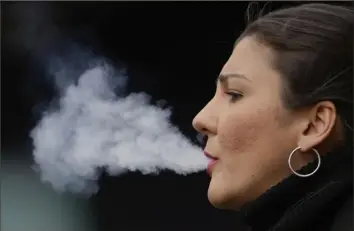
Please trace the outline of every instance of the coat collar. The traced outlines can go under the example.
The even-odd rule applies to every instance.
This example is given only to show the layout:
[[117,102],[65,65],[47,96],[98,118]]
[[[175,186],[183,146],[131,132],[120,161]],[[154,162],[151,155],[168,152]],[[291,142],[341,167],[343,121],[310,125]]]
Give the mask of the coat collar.
[[[317,219],[328,217],[328,221],[334,215],[332,211],[337,211],[352,192],[353,166],[351,150],[341,149],[322,157],[321,167],[314,175],[307,178],[301,178],[295,175],[292,175],[278,184],[271,188],[256,200],[246,205],[241,208],[241,215],[247,223],[252,227],[252,231],[262,231],[272,230],[277,231],[308,230],[304,227],[309,227],[312,223],[316,223]],[[301,171],[309,172],[316,167],[317,162],[313,162],[304,167]]]

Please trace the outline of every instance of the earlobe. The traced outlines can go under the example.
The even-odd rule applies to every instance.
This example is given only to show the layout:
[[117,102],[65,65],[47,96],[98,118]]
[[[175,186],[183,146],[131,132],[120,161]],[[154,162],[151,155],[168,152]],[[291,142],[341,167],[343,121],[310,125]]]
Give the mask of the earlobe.
[[299,140],[299,147],[301,147],[301,151],[305,152],[309,151],[313,148],[320,146],[326,140],[330,138],[334,132],[335,123],[337,118],[335,105],[329,101],[323,101],[318,103],[308,111],[310,112],[307,115],[307,121],[308,121],[306,129],[303,129],[301,136]]

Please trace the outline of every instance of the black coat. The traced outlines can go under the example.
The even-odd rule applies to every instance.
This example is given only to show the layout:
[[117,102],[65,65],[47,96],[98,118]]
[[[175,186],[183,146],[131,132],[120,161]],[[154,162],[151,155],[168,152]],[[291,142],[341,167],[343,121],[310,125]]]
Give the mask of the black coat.
[[[353,159],[351,150],[341,149],[322,157],[322,163],[320,169],[313,175],[307,178],[303,178],[293,175],[283,181],[270,189],[255,201],[244,206],[241,210],[243,217],[250,227],[249,231],[350,231],[354,230],[353,223]],[[304,167],[301,171],[305,172],[309,172],[316,167],[317,161]]]
[[353,217],[353,197],[351,196],[344,204],[338,212],[336,213],[334,218],[330,226],[331,227],[330,231],[350,231],[354,230]]

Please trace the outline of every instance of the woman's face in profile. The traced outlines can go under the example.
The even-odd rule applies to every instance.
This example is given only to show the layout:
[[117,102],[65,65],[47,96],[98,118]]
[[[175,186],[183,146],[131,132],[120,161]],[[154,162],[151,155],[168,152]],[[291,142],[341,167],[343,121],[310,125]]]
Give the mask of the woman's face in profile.
[[219,208],[236,209],[246,203],[255,199],[261,194],[290,174],[287,162],[290,152],[297,146],[295,121],[296,115],[285,109],[281,97],[282,82],[279,73],[272,68],[271,63],[272,57],[270,49],[258,43],[251,37],[245,37],[238,43],[229,59],[222,69],[217,85],[215,95],[193,120],[193,126],[200,132],[204,133],[208,138],[205,151],[218,159],[212,169],[211,174],[211,180],[208,191],[208,196],[210,203]]

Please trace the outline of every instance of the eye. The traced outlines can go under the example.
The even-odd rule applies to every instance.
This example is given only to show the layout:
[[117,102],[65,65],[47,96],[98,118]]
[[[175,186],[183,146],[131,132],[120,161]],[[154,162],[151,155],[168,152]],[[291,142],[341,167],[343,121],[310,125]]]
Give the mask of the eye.
[[241,93],[237,92],[226,92],[225,94],[229,96],[230,100],[230,102],[233,102],[231,103],[235,102],[243,97],[243,95]]

